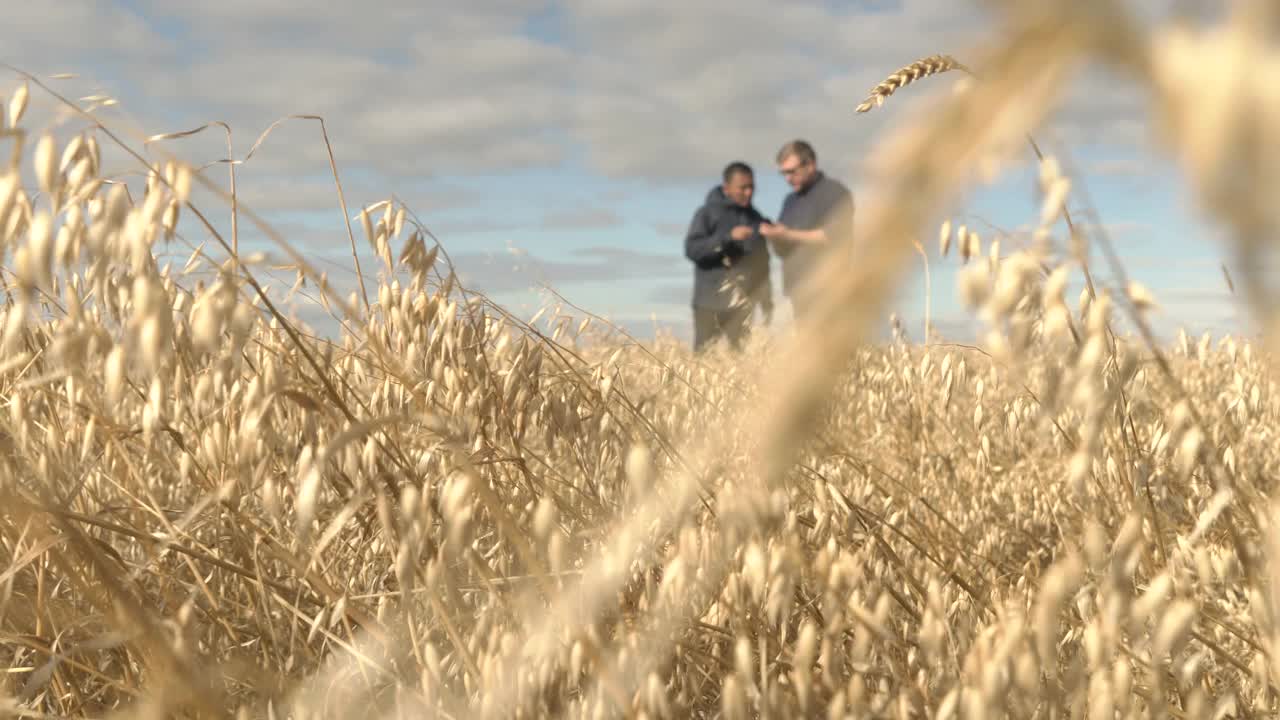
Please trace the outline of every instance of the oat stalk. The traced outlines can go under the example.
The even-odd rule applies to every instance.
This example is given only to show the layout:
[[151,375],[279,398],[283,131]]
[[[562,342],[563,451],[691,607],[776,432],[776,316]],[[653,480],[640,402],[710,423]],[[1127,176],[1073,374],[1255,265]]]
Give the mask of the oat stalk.
[[972,74],[967,67],[948,54],[935,54],[915,61],[895,71],[874,87],[868,96],[856,109],[856,113],[865,113],[876,107],[880,107],[886,100],[898,90],[923,78],[955,70]]

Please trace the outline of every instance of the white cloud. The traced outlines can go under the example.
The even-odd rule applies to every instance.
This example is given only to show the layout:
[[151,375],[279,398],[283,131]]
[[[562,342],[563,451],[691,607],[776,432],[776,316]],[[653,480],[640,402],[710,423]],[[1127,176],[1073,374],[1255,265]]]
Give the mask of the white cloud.
[[652,226],[655,232],[660,235],[683,238],[689,229],[687,224],[664,222],[652,224]]
[[[927,54],[948,53],[967,61],[981,38],[998,30],[984,4],[934,0],[880,0],[859,2],[739,0],[731,5],[711,0],[473,0],[467,3],[414,0],[371,0],[353,5],[296,0],[225,0],[208,4],[138,0],[127,7],[88,0],[61,0],[52,4],[9,7],[4,60],[37,72],[82,72],[87,77],[67,85],[73,98],[103,86],[148,133],[184,130],[218,118],[231,124],[239,157],[271,122],[294,113],[324,115],[351,210],[396,192],[442,237],[534,227],[611,229],[631,223],[675,238],[689,209],[654,208],[609,179],[692,186],[710,184],[727,161],[739,158],[769,172],[777,146],[796,136],[813,141],[827,170],[856,188],[883,135],[926,100],[948,91],[956,76],[926,78],[865,116],[852,112],[868,90],[893,70]],[[1074,84],[1043,136],[1062,143],[1091,174],[1143,176],[1148,141],[1144,99],[1130,85],[1092,69]],[[260,211],[318,212],[319,223],[340,221],[325,147],[315,122],[293,120],[278,127],[237,175],[243,202]],[[541,168],[551,178],[581,161],[594,185],[561,189],[548,183],[505,195],[464,187],[464,180]],[[227,156],[220,130],[165,144],[202,164]],[[1133,0],[1145,17],[1167,16],[1174,0]],[[588,206],[543,203],[545,196],[568,192],[580,203],[589,191]],[[538,206],[532,214],[507,212],[521,203]],[[225,164],[206,172],[225,184]],[[682,255],[672,245],[672,265],[681,269]]]
[[170,39],[159,34],[142,18],[124,8],[90,0],[61,0],[51,3],[9,3],[5,8],[5,35],[4,60],[30,72],[49,74],[64,72],[96,72],[100,65],[131,62],[144,63],[165,60],[177,50],[177,45]]
[[698,2],[623,3],[580,0],[568,3],[576,17],[585,61],[577,64],[578,87],[592,89],[575,100],[577,132],[586,142],[590,166],[607,175],[673,178],[703,177],[732,157],[744,156],[755,165],[771,166],[775,149],[796,135],[810,139],[833,166],[843,168],[863,155],[889,111],[856,118],[851,111],[873,85],[894,69],[921,56],[964,46],[977,26],[977,14],[949,3],[909,1],[872,13],[838,11],[823,2],[788,3],[785,13],[764,0],[743,0],[728,6],[706,0]]
[[[180,4],[143,0],[143,15],[90,2],[62,2],[47,10],[16,10],[14,58],[46,66],[55,58],[103,71],[128,89],[126,106],[156,132],[220,117],[232,123],[242,149],[272,121],[293,113],[325,115],[341,166],[366,165],[399,178],[557,165],[565,159],[564,136],[580,146],[591,168],[608,175],[690,180],[740,155],[767,164],[777,146],[794,136],[810,137],[835,166],[854,168],[909,105],[950,85],[951,79],[928,78],[873,113],[856,117],[851,110],[874,84],[898,67],[927,54],[947,52],[963,58],[990,27],[978,5],[932,0],[837,5],[819,0],[788,2],[785,11],[765,0],[741,0],[731,5],[705,0],[641,3],[619,0],[483,0],[466,4],[378,0],[353,5],[283,0]],[[1099,76],[1077,86],[1059,119],[1065,138],[1133,142],[1142,138],[1141,99],[1111,78]],[[315,128],[281,128],[262,150],[259,165],[268,171],[317,170],[328,159]],[[553,10],[561,42],[528,33],[530,21]],[[1160,2],[1141,2],[1146,13],[1163,12]]]
[[543,217],[542,224],[543,229],[562,230],[591,230],[612,228],[623,224],[624,220],[616,211],[608,208],[581,208],[569,210],[550,212]]
[[[562,3],[489,0],[465,5],[386,0],[349,5],[291,1],[172,4],[146,0],[147,17],[75,2],[49,14],[25,13],[15,27],[34,30],[15,53],[38,57],[48,38],[115,37],[67,58],[81,64],[105,55],[118,69],[120,83],[132,87],[127,108],[158,131],[220,117],[231,123],[242,149],[269,123],[293,113],[325,115],[340,166],[368,166],[398,178],[558,165],[565,159],[564,136],[580,146],[589,168],[609,176],[693,179],[737,156],[768,165],[777,146],[796,135],[812,139],[833,168],[854,169],[872,149],[875,140],[913,101],[948,87],[950,79],[929,78],[873,114],[854,117],[852,109],[875,83],[904,63],[937,51],[963,55],[986,30],[981,12],[968,4],[929,0],[855,4],[842,10],[819,0],[788,3],[785,12],[766,0],[743,0],[728,6],[707,0],[641,3],[617,0],[566,0]],[[1135,101],[1125,90],[1093,81],[1070,104],[1064,123],[1082,133],[1119,113],[1127,119],[1106,125],[1108,134],[1129,142],[1142,131],[1129,117]],[[267,173],[322,169],[328,157],[313,126],[279,128],[261,150],[257,165]],[[536,37],[525,30],[531,20],[551,9],[557,11],[563,42]],[[112,33],[85,33],[93,25],[110,26]]]
[[609,247],[586,247],[574,252],[569,259],[547,259],[526,252],[518,256],[510,254],[467,252],[453,254],[453,259],[463,283],[487,293],[507,293],[524,291],[546,284],[553,288],[567,288],[587,284],[635,282],[643,286],[656,279],[666,279],[686,269],[687,264],[682,258]]

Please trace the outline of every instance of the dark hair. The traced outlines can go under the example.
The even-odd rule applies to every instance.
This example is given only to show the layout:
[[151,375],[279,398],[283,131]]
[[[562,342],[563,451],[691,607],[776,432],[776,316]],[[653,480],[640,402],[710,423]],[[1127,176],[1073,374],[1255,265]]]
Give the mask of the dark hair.
[[779,163],[783,162],[787,157],[793,155],[802,162],[812,163],[816,162],[816,153],[811,145],[803,139],[797,139],[784,144],[777,154],[776,161]]
[[744,162],[739,161],[735,161],[726,166],[723,172],[723,179],[727,184],[734,175],[741,173],[752,176],[754,175],[752,168]]

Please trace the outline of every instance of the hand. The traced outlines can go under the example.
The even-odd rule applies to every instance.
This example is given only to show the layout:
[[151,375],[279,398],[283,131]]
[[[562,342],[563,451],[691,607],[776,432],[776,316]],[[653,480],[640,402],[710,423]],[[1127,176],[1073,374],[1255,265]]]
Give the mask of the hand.
[[735,227],[731,231],[730,236],[733,240],[740,241],[744,241],[750,238],[753,233],[753,231],[751,227],[747,225],[740,225]]
[[775,224],[767,223],[762,223],[759,230],[760,234],[765,237],[772,239],[781,237],[787,232],[788,228],[784,225],[780,223]]

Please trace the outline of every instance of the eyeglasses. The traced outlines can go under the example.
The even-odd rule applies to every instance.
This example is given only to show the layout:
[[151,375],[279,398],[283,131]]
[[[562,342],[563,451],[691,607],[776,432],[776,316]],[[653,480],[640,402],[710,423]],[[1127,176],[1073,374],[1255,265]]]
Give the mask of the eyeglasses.
[[803,162],[789,168],[780,168],[781,174],[785,177],[792,176],[808,166],[809,162]]

